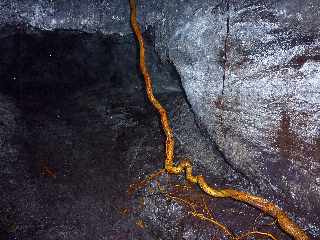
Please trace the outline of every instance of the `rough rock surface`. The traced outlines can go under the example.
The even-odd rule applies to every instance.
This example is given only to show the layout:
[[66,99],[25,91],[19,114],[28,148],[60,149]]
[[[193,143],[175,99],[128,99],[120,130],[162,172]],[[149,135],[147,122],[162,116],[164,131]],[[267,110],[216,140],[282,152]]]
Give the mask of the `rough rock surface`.
[[311,230],[318,234],[320,218],[320,187],[319,183],[320,163],[320,123],[320,109],[319,40],[318,27],[319,19],[313,9],[319,9],[319,2],[303,6],[286,4],[281,2],[258,2],[250,4],[240,2],[225,4],[215,10],[202,8],[192,17],[184,21],[183,26],[177,26],[167,42],[168,55],[180,74],[185,91],[194,111],[214,142],[224,154],[227,161],[261,187],[263,194],[268,197],[277,195],[284,200],[280,205],[289,210],[291,204],[296,207],[296,216],[300,216],[300,221],[308,223]]
[[[254,184],[260,186],[260,194],[275,201],[281,206],[286,209],[314,236],[320,236],[319,216],[320,196],[320,158],[319,121],[320,116],[319,87],[319,32],[320,20],[319,13],[320,5],[318,0],[301,2],[296,0],[284,1],[192,1],[182,0],[180,1],[139,1],[139,20],[145,30],[150,25],[155,31],[155,47],[163,60],[170,60],[179,72],[184,90],[200,125],[207,131],[208,136],[224,155],[224,159],[238,172],[250,179]],[[61,28],[94,32],[127,34],[131,32],[128,18],[129,10],[127,0],[120,1],[65,1],[59,3],[52,1],[1,1],[0,6],[0,24],[25,24],[42,29],[52,30]]]

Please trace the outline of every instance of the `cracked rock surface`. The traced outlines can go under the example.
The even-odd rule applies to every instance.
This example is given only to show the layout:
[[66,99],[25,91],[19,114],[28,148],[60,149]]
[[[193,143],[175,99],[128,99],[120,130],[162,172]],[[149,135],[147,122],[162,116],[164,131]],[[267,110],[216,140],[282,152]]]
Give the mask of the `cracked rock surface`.
[[319,179],[320,165],[320,131],[319,116],[320,112],[319,91],[320,87],[319,62],[319,41],[317,13],[313,12],[312,8],[320,8],[318,3],[297,7],[297,12],[293,11],[294,7],[283,2],[271,2],[240,3],[225,3],[225,7],[219,7],[214,11],[203,8],[181,26],[176,27],[168,42],[168,55],[178,70],[187,96],[199,120],[227,159],[237,169],[259,184],[266,197],[277,196],[283,199],[283,208],[289,209],[290,205],[297,209],[292,211],[316,233],[319,229],[320,191]]
[[[188,101],[205,138],[211,142],[209,150],[201,149],[208,144],[197,140],[198,148],[195,152],[185,150],[191,158],[207,167],[208,174],[213,176],[217,166],[220,176],[232,176],[234,171],[252,185],[229,180],[220,183],[232,182],[235,187],[257,193],[277,203],[284,209],[315,238],[320,236],[320,132],[319,127],[320,111],[320,75],[319,70],[320,58],[319,33],[320,19],[319,15],[320,3],[316,0],[304,1],[290,0],[210,1],[206,0],[198,1],[150,1],[138,1],[138,19],[144,29],[151,29],[151,38],[155,42],[149,46],[155,48],[162,61],[170,61],[177,70]],[[53,31],[57,29],[79,30],[90,33],[99,32],[105,35],[116,33],[123,35],[131,34],[129,22],[129,9],[127,0],[85,1],[60,1],[1,1],[0,6],[0,24],[2,29],[6,29],[8,25],[18,26],[18,30],[25,27],[27,32],[33,32],[35,28]],[[2,128],[6,137],[14,136],[17,124],[12,116],[20,113],[13,100],[6,95],[3,99],[4,122],[9,121],[11,126]],[[161,86],[160,82],[168,78],[166,74],[156,78],[155,83],[159,93],[167,93],[178,90],[178,86],[167,81]],[[1,61],[2,79],[11,77],[2,74],[13,70],[7,62],[14,59],[8,51],[5,61]],[[180,136],[177,129],[176,138],[178,143],[196,144],[186,137],[187,130]],[[1,156],[12,159],[18,155],[18,150],[4,150]],[[80,56],[79,58],[94,61],[96,55],[103,54],[100,48],[94,51],[94,56]],[[127,72],[114,74],[114,79],[127,77]],[[1,39],[10,37],[10,31],[2,31]],[[9,142],[5,141],[4,149],[19,149],[20,146],[8,147]],[[91,72],[87,77],[91,79],[100,78]],[[87,41],[92,50],[97,42]],[[218,154],[209,158],[210,149]],[[62,76],[54,78],[63,81],[69,81]],[[190,120],[186,124],[193,125],[196,123]],[[114,123],[121,122],[123,116],[118,119]],[[88,63],[85,60],[77,66]],[[175,105],[181,104],[177,98]],[[226,161],[225,165],[217,164]],[[17,43],[12,41],[12,47]],[[136,89],[143,89],[141,85]]]

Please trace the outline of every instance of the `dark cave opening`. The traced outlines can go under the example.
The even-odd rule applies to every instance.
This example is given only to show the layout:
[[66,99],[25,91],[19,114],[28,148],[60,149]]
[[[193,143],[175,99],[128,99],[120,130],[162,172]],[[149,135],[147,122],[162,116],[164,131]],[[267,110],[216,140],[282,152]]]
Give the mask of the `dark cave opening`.
[[38,31],[28,32],[21,27],[13,27],[12,33],[2,38],[1,53],[1,63],[2,67],[1,76],[1,92],[13,96],[19,101],[27,98],[34,99],[38,98],[50,102],[55,101],[82,88],[86,88],[95,84],[103,81],[111,87],[121,86],[124,82],[118,81],[115,69],[119,70],[119,58],[116,57],[120,48],[116,49],[117,41],[116,37],[105,38],[99,34],[90,34],[78,32],[58,30],[56,31]]
[[[163,149],[162,145],[163,139],[157,114],[147,102],[145,97],[143,81],[137,67],[137,48],[135,40],[132,35],[123,37],[116,35],[106,37],[98,33],[91,34],[67,30],[44,31],[21,26],[7,26],[0,34],[1,41],[0,52],[0,92],[2,100],[0,109],[5,116],[1,130],[4,135],[4,128],[8,129],[2,140],[4,162],[1,162],[1,189],[6,196],[0,200],[0,212],[4,217],[0,222],[1,239],[52,239],[64,231],[68,235],[68,239],[78,239],[84,234],[85,238],[98,239],[111,233],[111,227],[118,217],[120,211],[113,203],[123,199],[128,185],[146,172],[150,172],[162,166]],[[148,56],[155,81],[155,91],[160,95],[165,93],[174,96],[182,96],[178,75],[169,63],[162,63],[154,51],[149,51]],[[146,33],[147,43],[152,45],[152,34]],[[85,224],[85,231],[79,224]]]

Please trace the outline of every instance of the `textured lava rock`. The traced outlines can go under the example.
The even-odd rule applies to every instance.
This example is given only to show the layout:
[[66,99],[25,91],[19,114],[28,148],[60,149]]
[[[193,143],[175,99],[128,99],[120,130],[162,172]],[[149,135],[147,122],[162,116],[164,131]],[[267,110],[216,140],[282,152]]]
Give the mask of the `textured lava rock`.
[[[213,143],[217,145],[227,162],[238,172],[260,187],[260,194],[276,202],[285,209],[314,236],[320,236],[319,215],[320,197],[319,160],[320,155],[319,132],[319,33],[319,2],[315,0],[304,2],[294,0],[284,1],[192,1],[182,0],[180,1],[138,1],[139,21],[144,29],[151,25],[155,32],[155,47],[163,60],[170,60],[179,72],[184,90],[198,121]],[[21,24],[51,30],[62,28],[92,32],[130,34],[128,1],[70,1],[61,3],[50,1],[1,1],[0,6],[0,24]]]
[[[264,195],[268,198],[270,194],[284,200],[279,204],[289,210],[291,204],[297,208],[296,213],[304,223],[309,223],[309,229],[318,235],[320,198],[319,177],[320,166],[319,123],[320,104],[319,100],[319,42],[317,13],[310,9],[319,7],[318,3],[298,7],[279,2],[233,3],[226,3],[214,10],[202,8],[191,18],[175,29],[168,42],[168,54],[181,76],[184,89],[194,111],[228,161],[251,180],[259,184]],[[302,208],[304,212],[299,213]]]
[[92,32],[101,31],[105,33],[125,33],[130,32],[130,25],[128,21],[129,7],[127,1],[123,0],[119,1],[115,0],[93,1],[58,1],[44,0],[34,1],[30,0],[24,1],[15,1],[5,0],[0,2],[0,23],[5,24],[24,23],[36,27],[49,30],[58,29],[67,29],[91,31]]

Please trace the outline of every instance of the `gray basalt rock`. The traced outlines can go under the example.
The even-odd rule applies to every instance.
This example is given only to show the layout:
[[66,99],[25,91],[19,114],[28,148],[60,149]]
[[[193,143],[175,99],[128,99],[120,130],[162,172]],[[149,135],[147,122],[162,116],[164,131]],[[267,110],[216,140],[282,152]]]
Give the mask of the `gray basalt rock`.
[[[320,4],[317,0],[304,1],[290,0],[211,1],[207,0],[199,1],[186,0],[174,1],[164,1],[138,1],[138,18],[143,30],[151,25],[155,30],[155,47],[162,59],[171,61],[179,72],[184,90],[199,123],[207,132],[210,139],[222,152],[226,161],[237,171],[243,174],[260,188],[260,194],[269,199],[275,201],[286,210],[315,237],[320,235],[320,111],[320,38],[319,34],[320,22],[319,12]],[[123,35],[131,34],[129,22],[129,8],[127,0],[87,1],[19,1],[1,1],[0,6],[0,25],[11,24],[24,24],[45,30],[68,29],[95,32],[99,31],[105,34],[118,33]]]
[[285,2],[257,2],[251,3],[245,2],[223,3],[216,8],[200,8],[194,16],[187,18],[181,26],[177,24],[175,29],[166,42],[168,57],[175,65],[181,77],[184,89],[194,111],[203,127],[207,129],[209,135],[223,153],[226,160],[260,187],[264,196],[271,199],[269,193],[282,200],[281,206],[288,210],[290,205],[296,208],[293,212],[300,216],[301,223],[309,223],[310,230],[319,235],[320,197],[319,173],[320,169],[320,126],[319,122],[320,108],[319,36],[318,31],[319,19],[314,9],[319,9],[319,3],[315,1],[299,5],[294,1],[292,5]]
[[0,3],[0,24],[13,24],[17,23],[27,24],[33,27],[49,30],[58,29],[63,29],[82,30],[88,32],[93,32],[100,31],[107,34],[114,33],[126,33],[130,32],[130,25],[127,17],[129,13],[129,9],[127,1],[123,0],[114,0],[92,1],[87,0],[81,1],[64,1],[42,0],[37,0],[15,1],[5,0]]

